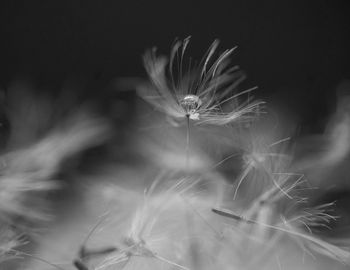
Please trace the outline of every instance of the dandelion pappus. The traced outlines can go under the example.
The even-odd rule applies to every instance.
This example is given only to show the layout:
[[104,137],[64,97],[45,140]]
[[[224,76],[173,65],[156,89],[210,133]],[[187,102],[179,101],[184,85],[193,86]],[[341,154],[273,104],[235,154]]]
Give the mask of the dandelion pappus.
[[[273,231],[279,233],[283,233],[295,239],[293,240],[303,247],[304,247],[304,243],[309,246],[310,251],[314,248],[317,252],[334,258],[343,262],[347,263],[350,256],[350,252],[333,244],[327,242],[311,234],[308,234],[300,230],[300,228],[293,226],[292,222],[290,222],[294,220],[288,220],[281,216],[282,222],[274,224],[268,224],[259,222],[237,215],[233,212],[229,210],[224,209],[212,208],[212,211],[218,215],[233,219],[237,221],[243,222],[256,225]],[[318,214],[322,219],[326,217],[329,218],[327,214],[326,215],[322,211],[322,205],[320,209],[316,209],[317,211],[321,210]]]
[[[238,93],[234,93],[238,86],[245,78],[244,72],[240,71],[239,66],[231,66],[229,59],[235,48],[226,50],[216,58],[214,56],[218,47],[219,41],[215,39],[198,65],[189,65],[188,69],[184,69],[184,55],[190,40],[190,36],[182,41],[176,41],[172,48],[169,58],[162,56],[156,56],[156,47],[146,52],[143,59],[145,68],[150,80],[149,84],[140,84],[138,87],[138,92],[143,99],[174,120],[182,120],[186,118],[194,121],[198,124],[215,125],[225,125],[237,121],[249,122],[256,116],[264,102],[258,101],[250,101],[250,93],[257,88],[252,88]],[[248,95],[247,100],[243,102],[239,101],[243,95]],[[226,107],[227,111],[222,108]]]

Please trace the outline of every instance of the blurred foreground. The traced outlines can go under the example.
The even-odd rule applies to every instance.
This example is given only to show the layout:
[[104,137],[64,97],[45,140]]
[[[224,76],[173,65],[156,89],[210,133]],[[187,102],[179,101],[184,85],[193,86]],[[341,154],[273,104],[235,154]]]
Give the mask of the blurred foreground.
[[350,262],[350,221],[349,194],[350,106],[350,86],[346,83],[340,85],[337,108],[325,125],[323,134],[298,134],[298,125],[291,114],[282,114],[272,100],[267,112],[251,124],[238,124],[227,127],[190,125],[190,144],[186,146],[186,126],[169,123],[168,119],[131,93],[128,101],[118,96],[110,100],[89,99],[82,101],[64,91],[58,96],[43,95],[31,90],[28,83],[14,82],[3,95],[1,176],[0,181],[0,269],[76,269],[80,270],[123,269],[348,269]]

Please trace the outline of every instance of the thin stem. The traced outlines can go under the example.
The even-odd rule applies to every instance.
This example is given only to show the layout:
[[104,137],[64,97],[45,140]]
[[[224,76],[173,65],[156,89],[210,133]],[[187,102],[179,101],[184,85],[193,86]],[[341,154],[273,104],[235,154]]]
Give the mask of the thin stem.
[[[189,177],[190,157],[190,119],[189,115],[186,115],[186,122],[187,126],[186,135],[186,171],[187,177]],[[222,236],[195,208],[186,198],[183,194],[180,194],[180,195],[184,201],[199,218],[212,230],[219,236]]]
[[187,128],[186,129],[186,170],[188,173],[190,166],[190,119],[188,114],[186,117]]

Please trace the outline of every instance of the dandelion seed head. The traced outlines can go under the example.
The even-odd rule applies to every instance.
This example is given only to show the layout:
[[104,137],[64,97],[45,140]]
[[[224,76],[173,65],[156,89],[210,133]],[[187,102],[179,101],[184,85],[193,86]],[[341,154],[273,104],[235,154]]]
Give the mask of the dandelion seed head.
[[[197,126],[201,124],[222,126],[239,120],[244,122],[252,119],[259,110],[259,106],[264,102],[252,101],[250,93],[254,88],[237,93],[236,91],[238,86],[246,77],[244,73],[240,71],[238,66],[231,66],[229,58],[235,48],[229,49],[220,54],[216,57],[219,41],[215,40],[210,47],[199,63],[190,60],[187,67],[184,55],[189,42],[189,37],[182,42],[178,41],[173,47],[169,58],[162,56],[157,56],[155,49],[147,51],[144,56],[144,65],[150,79],[150,83],[138,85],[138,89],[141,97],[155,107],[155,109],[164,113],[169,117],[175,120],[182,120],[186,117],[197,122]],[[248,96],[246,101],[242,101],[243,96]],[[230,105],[230,109],[228,110],[226,105]]]

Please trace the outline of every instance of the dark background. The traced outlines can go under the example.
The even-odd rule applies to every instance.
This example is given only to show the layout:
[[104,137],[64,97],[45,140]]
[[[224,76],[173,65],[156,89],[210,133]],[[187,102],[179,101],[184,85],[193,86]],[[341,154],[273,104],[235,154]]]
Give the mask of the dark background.
[[170,46],[176,37],[182,38],[192,35],[190,53],[197,57],[201,56],[214,38],[220,38],[221,50],[238,45],[233,61],[240,65],[248,74],[247,86],[259,85],[258,95],[265,97],[276,97],[298,114],[304,123],[318,127],[315,123],[329,114],[334,108],[337,84],[350,77],[350,6],[347,0],[289,1],[252,1],[242,0],[220,1],[142,1],[98,1],[88,0],[34,1],[14,0],[1,2],[0,27],[1,42],[0,61],[0,81],[2,88],[6,88],[10,81],[23,77],[28,78],[40,87],[48,89],[59,89],[66,80],[84,81],[87,93],[103,93],[103,89],[116,77],[131,76],[144,76],[141,57],[146,48],[156,45],[162,53],[168,53]]

